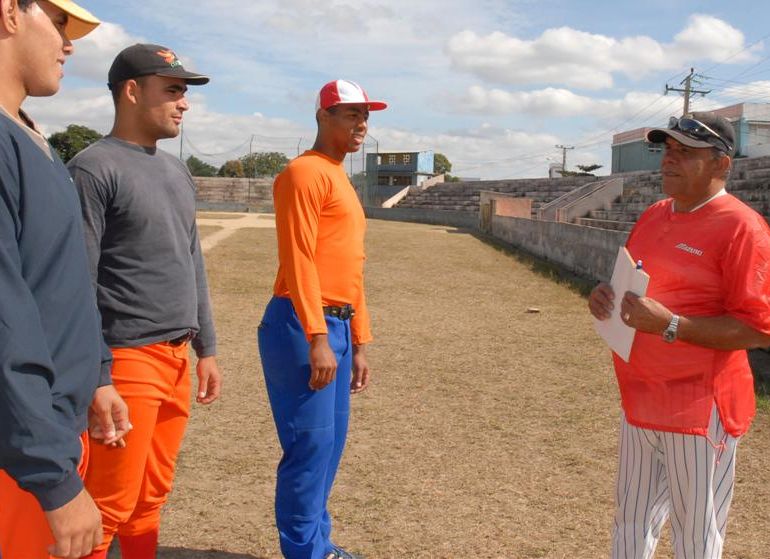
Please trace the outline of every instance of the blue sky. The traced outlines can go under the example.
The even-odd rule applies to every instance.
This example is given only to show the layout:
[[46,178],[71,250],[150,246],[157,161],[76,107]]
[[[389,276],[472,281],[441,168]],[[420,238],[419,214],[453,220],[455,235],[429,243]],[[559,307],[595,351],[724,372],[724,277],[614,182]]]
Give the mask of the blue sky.
[[[210,85],[190,89],[191,110],[186,114],[182,151],[214,164],[254,151],[281,151],[290,156],[311,146],[314,135],[314,97],[321,84],[339,77],[359,82],[373,98],[387,101],[391,108],[371,115],[367,150],[394,151],[431,149],[449,156],[455,175],[490,179],[546,176],[549,164],[562,158],[554,144],[577,146],[568,153],[568,165],[600,163],[608,173],[612,133],[633,128],[664,124],[670,115],[681,112],[682,100],[676,94],[662,95],[665,83],[676,87],[692,66],[704,77],[698,87],[713,93],[694,99],[694,110],[745,102],[770,102],[770,8],[762,2],[663,0],[634,1],[498,0],[351,0],[157,1],[79,0],[106,23],[76,45],[76,54],[67,61],[62,91],[55,99],[31,100],[24,106],[49,134],[71,123],[86,124],[106,134],[112,123],[112,104],[105,85],[107,69],[118,50],[136,42],[154,42],[173,48],[188,67],[212,76]],[[162,147],[179,154],[180,139],[165,141]],[[353,171],[361,170],[360,156],[353,161]]]

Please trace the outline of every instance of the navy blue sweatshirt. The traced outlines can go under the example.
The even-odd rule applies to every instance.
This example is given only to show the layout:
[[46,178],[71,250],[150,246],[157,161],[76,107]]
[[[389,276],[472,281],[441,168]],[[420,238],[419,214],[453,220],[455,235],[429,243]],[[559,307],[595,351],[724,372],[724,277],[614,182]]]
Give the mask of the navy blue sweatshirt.
[[66,504],[84,488],[76,470],[82,453],[80,436],[87,426],[87,412],[97,385],[109,383],[110,353],[103,342],[94,291],[90,279],[78,194],[65,167],[42,136],[12,119],[0,108],[0,467],[37,498],[44,510],[51,510]]

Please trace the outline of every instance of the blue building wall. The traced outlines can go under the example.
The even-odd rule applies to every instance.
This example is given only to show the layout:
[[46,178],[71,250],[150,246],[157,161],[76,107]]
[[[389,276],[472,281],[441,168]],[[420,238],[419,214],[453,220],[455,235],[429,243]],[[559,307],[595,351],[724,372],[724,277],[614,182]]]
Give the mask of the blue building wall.
[[662,157],[662,149],[658,148],[650,148],[650,146],[645,140],[640,140],[612,146],[612,162],[611,171],[613,174],[622,172],[644,170],[654,171],[660,168]]
[[433,176],[434,160],[434,152],[430,150],[418,152],[402,152],[368,153],[366,157],[366,191],[362,197],[365,205],[377,205],[382,201],[390,197],[405,187],[417,185],[427,178]]
[[418,162],[416,171],[419,173],[424,174],[432,175],[434,172],[434,152],[429,150],[417,153],[417,162]]
[[[415,185],[426,177],[433,175],[434,159],[434,153],[430,150],[419,152],[368,153],[366,159],[366,168],[367,176],[375,175],[380,178],[387,177],[411,177],[410,184]],[[380,180],[376,182],[382,183],[384,181]]]
[[[652,147],[643,138],[636,140],[612,145],[612,173],[618,173],[634,171],[654,171],[659,169],[662,159],[662,151]],[[749,144],[749,136],[750,128],[748,122],[744,117],[732,123],[735,130],[736,144],[735,158],[746,156],[746,148]]]

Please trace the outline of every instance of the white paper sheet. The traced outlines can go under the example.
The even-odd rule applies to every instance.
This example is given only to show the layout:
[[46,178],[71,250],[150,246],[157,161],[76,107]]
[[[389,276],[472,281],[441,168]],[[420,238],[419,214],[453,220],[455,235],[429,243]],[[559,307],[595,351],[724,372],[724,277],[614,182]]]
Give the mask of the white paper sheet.
[[649,275],[642,269],[637,269],[636,263],[631,257],[627,249],[622,245],[618,250],[618,254],[610,283],[615,294],[615,305],[610,318],[605,320],[594,319],[595,330],[607,343],[611,349],[621,357],[624,361],[628,362],[636,330],[624,324],[620,316],[621,301],[625,293],[629,291],[643,297],[646,293],[649,281]]

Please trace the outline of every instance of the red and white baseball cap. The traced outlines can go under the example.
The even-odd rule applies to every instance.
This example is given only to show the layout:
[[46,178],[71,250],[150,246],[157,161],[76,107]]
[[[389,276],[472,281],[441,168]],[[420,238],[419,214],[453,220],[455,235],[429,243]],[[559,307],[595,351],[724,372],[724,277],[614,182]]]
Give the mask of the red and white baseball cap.
[[351,81],[345,80],[335,80],[324,85],[319,92],[316,102],[316,111],[320,109],[328,109],[331,107],[342,104],[367,104],[369,111],[377,111],[387,109],[387,103],[380,101],[373,101],[369,99],[366,93],[361,86]]

